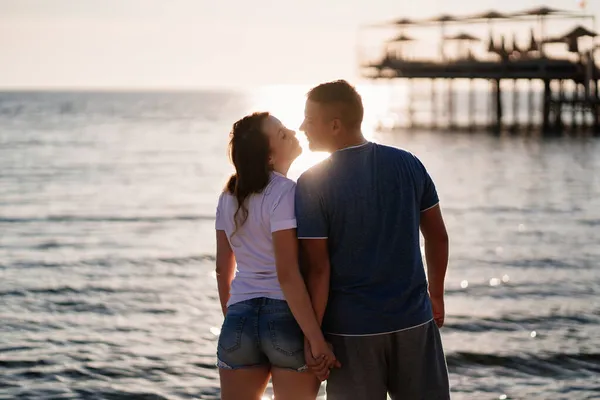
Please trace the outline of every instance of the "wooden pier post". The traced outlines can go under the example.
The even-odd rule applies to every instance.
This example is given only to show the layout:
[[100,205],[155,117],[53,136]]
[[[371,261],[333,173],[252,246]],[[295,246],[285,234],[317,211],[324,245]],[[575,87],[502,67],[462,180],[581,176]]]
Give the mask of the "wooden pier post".
[[501,83],[501,79],[495,79],[494,82],[495,83],[494,92],[495,117],[494,126],[494,133],[500,133],[502,129],[502,100]]
[[453,88],[453,80],[452,78],[448,80],[448,96],[447,100],[448,102],[447,106],[448,108],[448,128],[450,129],[454,129],[455,127],[454,121],[454,117]]
[[469,129],[471,132],[474,128],[475,124],[475,90],[473,82],[475,80],[471,79],[469,81]]
[[550,132],[550,123],[549,119],[550,115],[551,95],[551,80],[547,79],[544,79],[544,88],[542,110],[542,133],[547,136]]
[[492,87],[492,83],[493,82],[489,81],[490,91],[490,95],[486,96],[486,114],[488,118],[485,119],[487,125],[486,128],[490,131],[493,123],[491,119],[494,112],[493,109],[493,102],[491,94],[492,90],[493,91]]
[[553,125],[555,130],[558,132],[562,132],[564,128],[563,113],[563,107],[565,103],[565,95],[564,80],[558,80],[558,101],[556,104],[554,111],[555,112]]
[[583,97],[585,100],[585,106],[582,106],[582,124],[585,131],[588,132],[593,131],[593,119],[591,121],[586,112],[589,110],[590,116],[593,118],[593,114],[595,109],[593,96],[592,93],[592,88],[594,80],[594,71],[596,68],[593,50],[585,55],[585,71],[584,92]]
[[593,99],[592,92],[592,82],[591,80],[587,82],[586,93],[586,99],[587,109],[583,112],[584,118],[584,128],[586,132],[593,132],[593,125],[592,114],[594,109],[593,104],[594,104]]
[[600,106],[599,108],[600,100],[600,94],[598,91],[599,88],[598,85],[600,82],[598,79],[594,79],[594,101],[592,109],[594,124],[593,131],[594,129],[594,136],[600,136]]
[[434,77],[432,80],[431,78],[431,124],[433,128],[437,128],[438,126],[438,118],[439,116],[437,104],[436,79]]
[[579,89],[578,91],[580,102],[578,106],[579,118],[579,131],[585,131],[587,123],[586,113],[587,105],[589,105],[589,98],[587,94],[588,88],[587,89],[588,84],[582,84],[578,85]]
[[518,85],[518,80],[514,78],[513,83],[513,97],[512,101],[513,105],[512,116],[513,120],[512,127],[512,131],[515,132],[518,130],[519,124],[519,119],[518,114],[519,108],[519,104],[520,98],[519,100]]
[[574,90],[573,88],[570,104],[571,102],[571,131],[574,132],[577,130],[577,112],[579,96],[579,85],[577,82],[573,82],[574,86]]
[[409,78],[408,81],[408,89],[409,93],[408,100],[408,105],[407,109],[408,113],[408,126],[411,130],[414,126],[413,113],[414,115],[414,90],[413,79]]
[[528,120],[529,118],[528,125],[528,129],[531,130],[533,129],[534,121],[534,114],[535,116],[534,109],[534,81],[531,79],[529,79],[528,92]]

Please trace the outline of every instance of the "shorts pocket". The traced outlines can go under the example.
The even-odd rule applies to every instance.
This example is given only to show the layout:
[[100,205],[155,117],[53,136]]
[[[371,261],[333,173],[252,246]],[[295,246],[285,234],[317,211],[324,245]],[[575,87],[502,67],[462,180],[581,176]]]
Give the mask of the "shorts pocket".
[[282,319],[274,319],[269,322],[269,326],[272,344],[275,349],[283,354],[291,356],[303,352],[304,342],[304,336],[296,320],[292,318],[287,317]]
[[218,348],[226,352],[231,352],[237,350],[241,345],[241,340],[245,321],[247,317],[230,315],[226,317],[221,330],[218,343]]

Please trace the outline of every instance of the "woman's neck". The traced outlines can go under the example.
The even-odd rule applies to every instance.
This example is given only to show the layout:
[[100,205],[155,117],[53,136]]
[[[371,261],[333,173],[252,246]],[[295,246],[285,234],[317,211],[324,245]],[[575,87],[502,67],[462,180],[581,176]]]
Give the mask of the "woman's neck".
[[284,163],[280,163],[273,165],[273,171],[278,173],[284,176],[287,176],[287,174],[290,168],[292,163],[290,162],[286,162]]

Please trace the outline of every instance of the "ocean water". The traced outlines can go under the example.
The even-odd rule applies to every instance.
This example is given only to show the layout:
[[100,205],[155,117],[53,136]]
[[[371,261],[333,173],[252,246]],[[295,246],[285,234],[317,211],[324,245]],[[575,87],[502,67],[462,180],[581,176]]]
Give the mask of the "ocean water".
[[[252,110],[270,110],[291,126],[297,127],[302,117],[304,88],[282,87],[245,92],[149,93],[0,93],[0,399],[218,399],[219,390],[215,353],[221,317],[214,275],[214,213],[217,196],[231,170],[226,152],[229,127],[235,119]],[[372,129],[386,111],[386,94],[365,87],[365,133],[372,140],[409,149],[423,160],[437,184],[451,240],[451,256],[447,281],[447,322],[442,331],[454,399],[594,399],[600,397],[600,140],[580,137],[544,139],[539,137],[491,136],[485,133],[383,132]],[[305,152],[291,170],[292,177],[327,155]]]

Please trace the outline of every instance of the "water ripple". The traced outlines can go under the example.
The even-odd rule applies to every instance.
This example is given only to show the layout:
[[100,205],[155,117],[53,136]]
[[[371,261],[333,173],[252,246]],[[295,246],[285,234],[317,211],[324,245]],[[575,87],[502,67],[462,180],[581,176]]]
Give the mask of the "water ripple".
[[86,222],[134,222],[132,223],[141,222],[164,223],[166,222],[214,220],[216,218],[211,215],[184,215],[162,216],[109,216],[89,216],[67,215],[53,215],[45,217],[26,217],[16,218],[14,217],[0,216],[0,223],[11,224],[44,223],[42,222],[62,223],[67,222],[71,223]]
[[567,378],[582,374],[590,377],[600,373],[600,353],[592,353],[564,354],[566,353],[544,355],[536,354],[510,355],[504,355],[462,352],[447,354],[447,361],[449,368],[475,368],[479,367],[488,368],[497,368],[508,371],[516,371],[534,376],[540,376],[558,378]]

